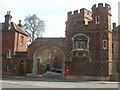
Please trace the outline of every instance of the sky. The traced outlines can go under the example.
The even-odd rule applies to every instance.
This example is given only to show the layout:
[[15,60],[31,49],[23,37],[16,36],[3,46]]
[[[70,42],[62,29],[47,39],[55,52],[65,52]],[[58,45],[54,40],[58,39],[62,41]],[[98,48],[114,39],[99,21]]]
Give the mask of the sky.
[[118,26],[118,3],[120,0],[0,0],[0,9],[1,7],[0,14],[0,22],[4,22],[4,15],[6,15],[7,11],[11,11],[12,19],[12,21],[18,24],[18,20],[22,20],[22,24],[24,24],[24,20],[26,17],[26,16],[35,14],[41,19],[45,21],[45,26],[46,24],[45,30],[45,34],[44,32],[43,37],[65,37],[65,23],[67,19],[67,12],[76,10],[80,10],[81,8],[85,8],[90,11],[91,11],[91,9],[94,4],[103,3],[108,3],[112,8],[112,23],[115,22],[116,22]]

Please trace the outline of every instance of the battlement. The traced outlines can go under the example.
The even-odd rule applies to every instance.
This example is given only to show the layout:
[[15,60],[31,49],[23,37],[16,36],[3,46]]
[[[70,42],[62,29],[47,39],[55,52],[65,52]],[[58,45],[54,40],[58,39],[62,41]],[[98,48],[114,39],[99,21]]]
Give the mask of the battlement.
[[100,3],[97,4],[99,5],[94,4],[92,8],[92,12],[96,12],[96,10],[106,11],[107,12],[111,14],[111,6],[109,4],[105,3],[106,4]]
[[[110,29],[111,26],[109,26],[111,22],[111,6],[106,3],[105,4],[101,3],[97,4],[99,5],[94,4],[96,5],[93,5],[92,10],[92,12],[91,12],[84,8],[80,9],[80,11],[76,10],[72,12],[73,11],[69,12],[68,13],[68,19],[66,23],[66,30],[97,30],[98,28],[102,30]],[[106,24],[106,25],[103,23],[104,21]]]
[[91,15],[92,17],[92,13],[86,9],[85,8],[81,8],[83,9],[80,9],[80,11],[76,10],[72,12],[73,11],[68,12],[68,20],[73,19],[78,19],[79,17],[80,21],[84,21],[84,19],[85,17],[89,19],[92,19]]

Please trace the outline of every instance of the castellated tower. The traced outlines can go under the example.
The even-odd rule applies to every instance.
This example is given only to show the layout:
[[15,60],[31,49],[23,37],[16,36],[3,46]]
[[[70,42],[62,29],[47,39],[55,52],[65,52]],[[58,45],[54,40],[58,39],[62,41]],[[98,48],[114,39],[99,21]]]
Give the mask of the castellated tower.
[[111,30],[111,6],[107,4],[106,3],[104,8],[103,3],[99,3],[98,6],[99,7],[96,7],[96,3],[92,8],[92,14],[93,12],[92,17],[93,21],[98,22],[96,21],[97,19],[98,16],[100,27],[100,29],[109,30]]
[[[70,67],[71,70],[70,71],[71,75],[75,75],[82,76],[80,75],[87,76],[103,76],[107,77],[111,74],[112,70],[111,68],[112,56],[112,42],[111,23],[111,6],[107,4],[100,3],[97,5],[93,5],[92,10],[92,12],[84,8],[80,9],[80,11],[77,10],[72,13],[73,12],[68,12],[67,16],[66,27],[66,44],[67,48],[66,53],[67,56],[66,65]],[[75,72],[76,71],[78,72]]]

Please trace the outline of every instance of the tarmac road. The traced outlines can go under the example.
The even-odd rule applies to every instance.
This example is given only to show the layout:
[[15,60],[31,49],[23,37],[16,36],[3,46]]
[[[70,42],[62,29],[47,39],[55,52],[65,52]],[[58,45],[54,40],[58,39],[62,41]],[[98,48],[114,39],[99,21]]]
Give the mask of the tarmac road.
[[0,80],[0,81],[2,84],[2,88],[118,88],[119,84],[118,86],[118,82],[108,81],[85,81],[81,80],[83,81],[77,80],[63,80],[59,79],[60,74],[52,73],[53,72],[49,72],[45,74],[45,75],[37,77],[19,77],[7,76],[3,76],[2,80]]

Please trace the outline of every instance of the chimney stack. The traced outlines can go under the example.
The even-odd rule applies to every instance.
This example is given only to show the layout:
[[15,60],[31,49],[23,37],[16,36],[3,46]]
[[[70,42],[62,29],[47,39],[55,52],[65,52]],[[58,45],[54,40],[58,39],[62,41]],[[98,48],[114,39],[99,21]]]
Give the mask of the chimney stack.
[[113,23],[113,29],[117,28],[116,27],[116,23]]
[[5,28],[8,29],[11,23],[12,16],[10,15],[11,11],[7,11],[7,14],[5,16]]

